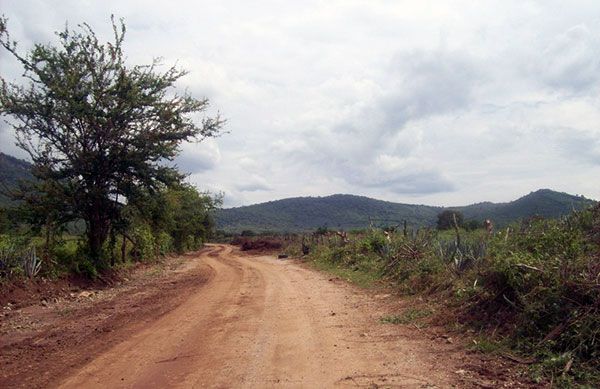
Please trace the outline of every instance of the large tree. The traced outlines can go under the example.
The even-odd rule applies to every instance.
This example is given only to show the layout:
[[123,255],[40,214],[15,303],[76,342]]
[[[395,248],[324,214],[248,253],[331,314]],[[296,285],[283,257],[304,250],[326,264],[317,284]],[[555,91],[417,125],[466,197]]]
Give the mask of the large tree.
[[[181,180],[182,176],[169,164],[179,152],[180,143],[215,136],[222,132],[223,120],[218,116],[194,120],[194,116],[205,112],[209,103],[207,99],[195,99],[187,93],[179,94],[174,90],[174,83],[187,73],[173,66],[160,72],[161,64],[157,59],[148,65],[129,66],[123,52],[123,42],[126,30],[123,22],[112,21],[114,36],[112,41],[102,43],[88,24],[81,25],[74,31],[67,28],[57,34],[59,44],[37,44],[25,54],[19,53],[7,30],[7,18],[0,18],[0,44],[23,65],[26,82],[16,83],[0,79],[0,113],[8,117],[17,134],[17,144],[28,153],[35,166],[34,173],[39,182],[51,182],[53,201],[60,203],[61,221],[81,219],[86,221],[88,245],[91,257],[97,264],[102,260],[102,250],[114,221],[119,219],[120,211],[130,195],[141,189],[152,191]],[[32,195],[48,196],[42,184]]]

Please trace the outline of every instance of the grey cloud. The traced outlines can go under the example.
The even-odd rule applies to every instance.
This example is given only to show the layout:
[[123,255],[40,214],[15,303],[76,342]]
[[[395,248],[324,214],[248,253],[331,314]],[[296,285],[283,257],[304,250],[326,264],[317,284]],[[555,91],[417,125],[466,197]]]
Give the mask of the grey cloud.
[[241,192],[250,192],[269,191],[273,190],[264,178],[255,174],[248,177],[240,177],[241,182],[235,185],[236,189]]
[[[382,173],[377,165],[377,156],[387,152],[404,157],[410,156],[418,147],[419,139],[402,137],[405,127],[410,121],[424,120],[429,117],[467,108],[471,104],[473,91],[477,82],[482,76],[475,63],[467,54],[436,50],[430,52],[416,51],[394,55],[386,80],[387,84],[381,86],[381,93],[360,109],[332,126],[331,134],[307,138],[312,147],[306,147],[306,141],[300,143],[301,158],[311,161],[318,166],[327,166],[329,173],[341,177],[348,182],[358,186],[384,189],[396,193],[417,194],[447,192],[456,189],[438,170],[425,171],[421,165],[399,166],[392,172]],[[360,173],[365,168],[369,173]]]
[[439,193],[453,191],[456,189],[455,185],[447,178],[442,175],[439,171],[433,170],[421,172],[410,172],[402,171],[392,175],[384,176],[365,177],[356,183],[368,187],[385,190],[397,194],[407,194],[411,195]]
[[397,54],[394,59],[392,77],[399,80],[390,84],[392,90],[377,103],[386,115],[384,125],[390,130],[398,130],[409,120],[466,108],[471,100],[473,88],[481,76],[473,60],[465,53],[438,50],[430,52],[421,51]]
[[209,139],[201,143],[192,143],[184,145],[184,147],[181,153],[175,160],[176,163],[182,171],[189,174],[193,174],[207,171],[215,168],[221,159],[221,154],[219,149],[214,140]]
[[554,129],[546,129],[544,133],[551,134],[557,147],[565,158],[578,161],[595,166],[600,166],[600,132],[596,131],[596,133],[592,132],[579,130],[574,128],[556,128]]
[[542,53],[540,66],[544,80],[551,86],[576,92],[597,86],[600,79],[600,52],[598,48],[600,44],[600,35],[597,28],[591,30],[586,24],[581,24],[572,27],[557,36]]

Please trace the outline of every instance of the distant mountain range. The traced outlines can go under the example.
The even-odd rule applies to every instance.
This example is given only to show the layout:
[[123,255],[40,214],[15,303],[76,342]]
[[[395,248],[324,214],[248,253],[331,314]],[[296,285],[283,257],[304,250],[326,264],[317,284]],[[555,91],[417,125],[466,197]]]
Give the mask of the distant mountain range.
[[548,218],[553,218],[568,214],[574,209],[578,210],[593,205],[595,201],[581,197],[545,189],[540,189],[509,203],[495,203],[487,202],[458,207],[442,207],[394,203],[361,196],[338,194],[325,197],[305,197],[291,198],[235,208],[223,209],[216,213],[217,228],[231,232],[240,232],[244,230],[250,230],[258,232],[267,231],[285,231],[294,232],[312,230],[321,227],[346,230],[365,228],[371,224],[377,226],[400,225],[405,219],[410,226],[435,226],[438,214],[444,210],[451,209],[462,212],[466,220],[472,219],[479,221],[490,219],[498,226],[505,225],[513,221],[536,215]]
[[0,152],[0,206],[5,206],[10,204],[11,200],[6,196],[6,192],[10,191],[13,188],[15,188],[20,180],[31,180],[33,177],[31,173],[31,164],[28,162]]
[[[552,218],[568,214],[574,209],[580,209],[593,205],[595,201],[581,197],[545,189],[540,189],[509,203],[496,203],[486,202],[460,207],[442,207],[396,203],[359,196],[340,194],[323,197],[305,197],[291,198],[247,206],[219,210],[216,214],[217,227],[226,231],[239,232],[244,230],[263,231],[285,231],[294,232],[312,230],[322,227],[347,230],[364,228],[370,225],[380,226],[401,224],[405,219],[410,226],[434,226],[439,213],[446,209],[454,209],[462,212],[465,218],[481,221],[491,218],[498,227],[534,215]],[[31,163],[0,152],[0,206],[10,205],[12,201],[1,193],[15,187],[19,180],[31,180]]]

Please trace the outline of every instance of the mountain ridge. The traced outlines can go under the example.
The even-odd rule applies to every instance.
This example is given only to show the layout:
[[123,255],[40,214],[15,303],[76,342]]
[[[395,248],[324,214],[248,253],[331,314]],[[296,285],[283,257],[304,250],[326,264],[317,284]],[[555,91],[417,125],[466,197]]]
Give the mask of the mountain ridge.
[[29,162],[9,155],[2,152],[0,152],[0,206],[9,206],[14,203],[7,194],[11,189],[16,187],[20,181],[25,181],[33,179],[33,177],[30,170],[32,166]]
[[450,209],[462,212],[466,219],[482,220],[490,219],[499,226],[528,217],[537,216],[552,218],[568,214],[574,209],[580,209],[595,204],[594,200],[548,189],[539,189],[510,202],[496,203],[486,201],[463,206],[446,207],[417,204],[398,203],[361,196],[346,194],[336,194],[325,196],[294,197],[245,206],[223,209],[216,213],[217,228],[231,232],[239,232],[244,230],[263,231],[285,231],[294,232],[312,230],[321,227],[346,229],[365,228],[371,225],[384,225],[399,224],[406,220],[410,226],[433,226],[437,218],[437,214],[444,210]]

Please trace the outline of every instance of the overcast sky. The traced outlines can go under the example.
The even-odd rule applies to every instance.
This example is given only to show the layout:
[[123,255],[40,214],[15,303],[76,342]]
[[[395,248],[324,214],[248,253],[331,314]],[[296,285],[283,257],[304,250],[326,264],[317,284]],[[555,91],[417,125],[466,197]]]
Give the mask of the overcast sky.
[[[459,205],[482,201],[509,201],[539,188],[548,188],[600,199],[600,1],[348,1],[57,1],[2,0],[0,12],[9,18],[9,30],[24,51],[35,42],[55,42],[54,31],[86,21],[105,40],[111,39],[110,14],[124,18],[128,29],[125,48],[130,64],[145,64],[158,56],[191,72],[177,86],[211,101],[211,113],[218,111],[228,120],[226,136],[184,146],[179,165],[199,188],[225,192],[225,206],[243,205],[294,196],[320,196],[339,193],[364,195],[390,201],[439,205]],[[5,79],[17,79],[22,73],[16,63],[2,51],[0,71]],[[0,131],[1,151],[22,156],[15,146],[12,131],[5,124]]]

